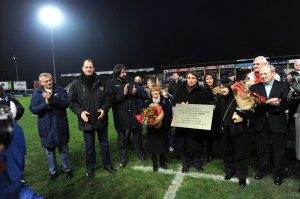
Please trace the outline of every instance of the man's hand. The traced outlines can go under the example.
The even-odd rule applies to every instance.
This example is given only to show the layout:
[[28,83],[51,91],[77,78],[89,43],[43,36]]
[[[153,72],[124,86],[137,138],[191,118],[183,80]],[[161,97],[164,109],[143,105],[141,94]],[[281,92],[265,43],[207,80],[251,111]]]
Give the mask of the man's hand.
[[127,83],[124,87],[124,95],[127,95],[128,93],[128,88],[129,84]]
[[98,120],[102,119],[105,115],[105,114],[104,110],[100,109],[96,112],[99,112],[100,114],[98,118]]
[[272,98],[268,99],[265,103],[270,105],[277,106],[280,104],[281,99],[277,98]]
[[52,93],[50,92],[43,92],[42,95],[45,99],[46,104],[49,104],[52,97]]
[[81,114],[81,119],[82,119],[86,122],[88,122],[88,117],[86,116],[90,114],[90,113],[86,111],[83,111]]
[[135,95],[137,91],[137,87],[136,89],[135,85],[133,85],[132,94],[133,95]]
[[294,78],[291,76],[293,75],[288,74],[286,78],[287,78],[288,81],[290,81],[290,79]]

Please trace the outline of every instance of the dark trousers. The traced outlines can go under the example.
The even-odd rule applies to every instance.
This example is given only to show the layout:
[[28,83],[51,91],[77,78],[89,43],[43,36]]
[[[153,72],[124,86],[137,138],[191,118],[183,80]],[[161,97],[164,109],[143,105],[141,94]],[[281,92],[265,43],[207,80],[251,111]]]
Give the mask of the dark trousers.
[[234,154],[238,151],[234,151],[234,139],[231,133],[229,132],[228,132],[224,135],[228,137],[226,137],[225,153],[225,157],[223,157],[224,166],[226,174],[231,176],[235,173],[236,173],[238,178],[241,179],[246,179],[248,175],[249,158],[243,159],[238,159],[234,158]]
[[[127,159],[126,154],[126,130],[119,130],[117,131],[118,135],[118,139],[119,153],[120,162],[122,163],[125,163]],[[137,129],[131,129],[131,131],[133,135],[133,139],[136,153],[139,158],[143,157],[144,155],[144,153],[142,143],[142,137],[141,132]]]
[[95,130],[97,133],[98,139],[101,151],[101,155],[102,161],[104,168],[106,168],[111,165],[109,150],[108,137],[108,133],[107,128],[105,129],[101,129],[86,131],[82,131],[84,132],[84,136],[86,152],[86,167],[87,171],[91,171],[90,170],[95,168],[96,164],[96,160],[95,143]]
[[[157,154],[151,154],[151,158],[153,163],[153,167],[157,168],[158,167],[157,160]],[[165,166],[165,155],[159,155],[159,158],[160,166],[163,166],[161,167]]]
[[207,154],[208,156],[212,156],[213,154],[213,138],[212,131],[208,131],[210,132],[205,132],[205,136],[206,146]]
[[202,151],[193,152],[193,153],[182,151],[180,151],[180,154],[182,162],[184,167],[188,167],[189,168],[192,164],[196,167],[198,167],[202,165]]
[[275,134],[271,131],[270,127],[269,122],[267,119],[262,132],[256,132],[255,138],[256,140],[256,145],[258,160],[258,166],[259,170],[265,173],[269,172],[268,171],[268,168],[270,164],[269,149],[269,141],[273,142],[272,143],[272,147],[273,153],[272,155],[273,159],[273,163],[272,167],[273,175],[276,176],[285,175],[286,169],[286,152],[287,134]]

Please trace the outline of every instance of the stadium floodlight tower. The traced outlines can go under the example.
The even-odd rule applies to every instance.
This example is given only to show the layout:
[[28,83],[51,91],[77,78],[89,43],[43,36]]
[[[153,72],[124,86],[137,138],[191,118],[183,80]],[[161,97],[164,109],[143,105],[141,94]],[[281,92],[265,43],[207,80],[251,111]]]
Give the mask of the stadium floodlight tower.
[[61,23],[62,19],[62,15],[60,11],[57,8],[53,7],[46,7],[42,9],[41,10],[39,15],[40,17],[40,19],[42,22],[50,27],[51,39],[52,54],[53,70],[53,74],[55,84],[56,82],[56,76],[55,59],[54,53],[53,36],[53,29],[52,31],[53,26],[57,25],[57,24]]

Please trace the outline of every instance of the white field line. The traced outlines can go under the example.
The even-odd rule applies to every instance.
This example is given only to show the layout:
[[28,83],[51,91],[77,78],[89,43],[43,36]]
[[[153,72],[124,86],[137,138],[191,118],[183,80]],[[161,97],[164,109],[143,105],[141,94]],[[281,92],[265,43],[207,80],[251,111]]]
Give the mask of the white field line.
[[[172,183],[169,187],[167,192],[165,194],[164,199],[173,199],[176,197],[176,193],[181,185],[182,182],[185,176],[187,176],[195,178],[200,178],[209,179],[213,180],[218,181],[235,182],[234,183],[238,182],[238,179],[236,178],[232,178],[232,179],[228,181],[224,179],[224,176],[218,175],[209,174],[199,173],[182,173],[181,171],[182,167],[180,167],[178,172],[170,169],[165,170],[160,168],[159,169],[158,173],[159,172],[164,174],[175,175],[175,177],[172,182]],[[138,170],[146,171],[150,171],[153,172],[153,168],[152,167],[134,166],[133,169]],[[248,178],[247,180],[247,184],[250,184],[250,180]]]

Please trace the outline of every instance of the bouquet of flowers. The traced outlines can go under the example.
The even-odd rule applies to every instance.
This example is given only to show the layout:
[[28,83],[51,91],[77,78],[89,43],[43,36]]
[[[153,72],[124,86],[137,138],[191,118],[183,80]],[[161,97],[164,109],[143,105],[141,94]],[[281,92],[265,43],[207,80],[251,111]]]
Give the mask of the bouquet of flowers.
[[[235,82],[235,84],[231,86],[232,90],[234,94],[235,99],[238,106],[242,111],[252,110],[258,105],[260,105],[266,101],[266,98],[263,96],[261,96],[258,94],[249,90],[247,86],[241,81],[239,82]],[[244,119],[239,116],[235,112],[232,119],[236,121],[236,122],[240,122]]]
[[136,119],[142,124],[145,124],[149,126],[153,126],[159,124],[162,120],[164,116],[164,113],[161,106],[151,103],[148,108],[145,108],[142,114],[138,115],[135,115]]

